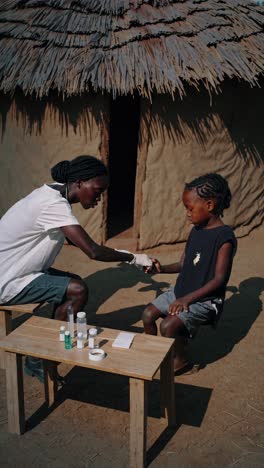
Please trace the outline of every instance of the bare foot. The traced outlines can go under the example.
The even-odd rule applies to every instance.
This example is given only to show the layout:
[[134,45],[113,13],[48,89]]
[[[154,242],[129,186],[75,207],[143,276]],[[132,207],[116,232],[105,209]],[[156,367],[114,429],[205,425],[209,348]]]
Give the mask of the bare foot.
[[181,360],[180,361],[177,357],[175,358],[174,359],[174,371],[177,372],[179,371],[186,366],[190,364],[190,363],[187,359]]
[[186,375],[190,375],[196,373],[200,370],[200,364],[194,364],[189,361],[179,362],[179,361],[175,359],[176,363],[175,361],[174,371],[174,375],[177,376],[184,374]]

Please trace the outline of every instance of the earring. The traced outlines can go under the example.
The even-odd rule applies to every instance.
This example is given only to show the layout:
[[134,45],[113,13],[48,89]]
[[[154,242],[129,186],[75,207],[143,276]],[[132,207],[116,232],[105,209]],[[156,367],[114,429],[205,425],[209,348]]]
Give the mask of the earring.
[[67,201],[68,201],[68,185],[66,182],[65,196]]

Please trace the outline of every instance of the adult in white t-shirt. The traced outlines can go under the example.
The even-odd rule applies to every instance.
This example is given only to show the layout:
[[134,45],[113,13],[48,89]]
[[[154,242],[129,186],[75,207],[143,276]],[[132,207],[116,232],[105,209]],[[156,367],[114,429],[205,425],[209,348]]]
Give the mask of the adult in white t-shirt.
[[70,161],[61,161],[51,169],[51,175],[56,184],[44,185],[37,189],[11,207],[0,221],[0,304],[10,304],[37,303],[43,301],[56,303],[54,317],[60,320],[66,320],[68,306],[72,305],[75,314],[85,306],[88,298],[88,290],[86,285],[79,277],[55,270],[50,268],[63,245],[65,237],[73,244],[81,249],[89,258],[106,262],[125,261],[143,266],[148,266],[152,264],[148,256],[144,254],[135,254],[119,251],[100,245],[93,241],[72,213],[71,204],[80,203],[85,210],[96,206],[102,194],[108,186],[108,179],[107,170],[102,162],[91,156],[80,156]]

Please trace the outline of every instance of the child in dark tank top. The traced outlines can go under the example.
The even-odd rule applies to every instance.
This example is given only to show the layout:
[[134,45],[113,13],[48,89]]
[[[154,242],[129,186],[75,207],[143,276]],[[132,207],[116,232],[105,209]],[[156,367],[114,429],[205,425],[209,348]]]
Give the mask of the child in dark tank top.
[[222,310],[225,297],[226,286],[231,272],[232,264],[237,245],[233,230],[222,222],[223,211],[230,206],[231,194],[227,181],[220,175],[215,173],[210,173],[200,177],[185,185],[182,198],[187,213],[187,217],[193,225],[187,241],[185,249],[178,263],[167,265],[161,265],[157,259],[152,259],[153,267],[145,269],[147,273],[179,273],[175,287],[172,287],[147,306],[143,314],[144,333],[157,335],[156,319],[163,318],[160,328],[161,334],[166,337],[175,338],[175,361],[174,366],[176,374],[184,373],[192,368],[192,364],[188,360],[186,351],[189,338],[194,337],[200,326],[216,322]]

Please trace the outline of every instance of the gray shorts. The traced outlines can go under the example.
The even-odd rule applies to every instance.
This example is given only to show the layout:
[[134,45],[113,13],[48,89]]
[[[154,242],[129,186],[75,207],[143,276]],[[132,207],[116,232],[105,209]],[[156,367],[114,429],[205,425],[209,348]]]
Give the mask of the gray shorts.
[[[184,310],[178,314],[178,316],[185,326],[189,333],[190,337],[194,337],[198,330],[201,325],[206,325],[215,323],[222,304],[222,299],[217,299],[215,300],[209,300],[202,302],[198,302],[194,303],[189,306],[189,311]],[[170,287],[168,290],[156,298],[152,303],[161,313],[164,317],[168,315],[169,306],[177,299],[174,292],[174,287]]]
[[31,282],[17,295],[4,305],[10,305],[32,303],[46,302],[51,303],[55,303],[59,304],[62,303],[68,286],[72,278],[78,278],[77,276],[71,273],[65,272],[52,268],[49,268],[46,273],[39,276]]

